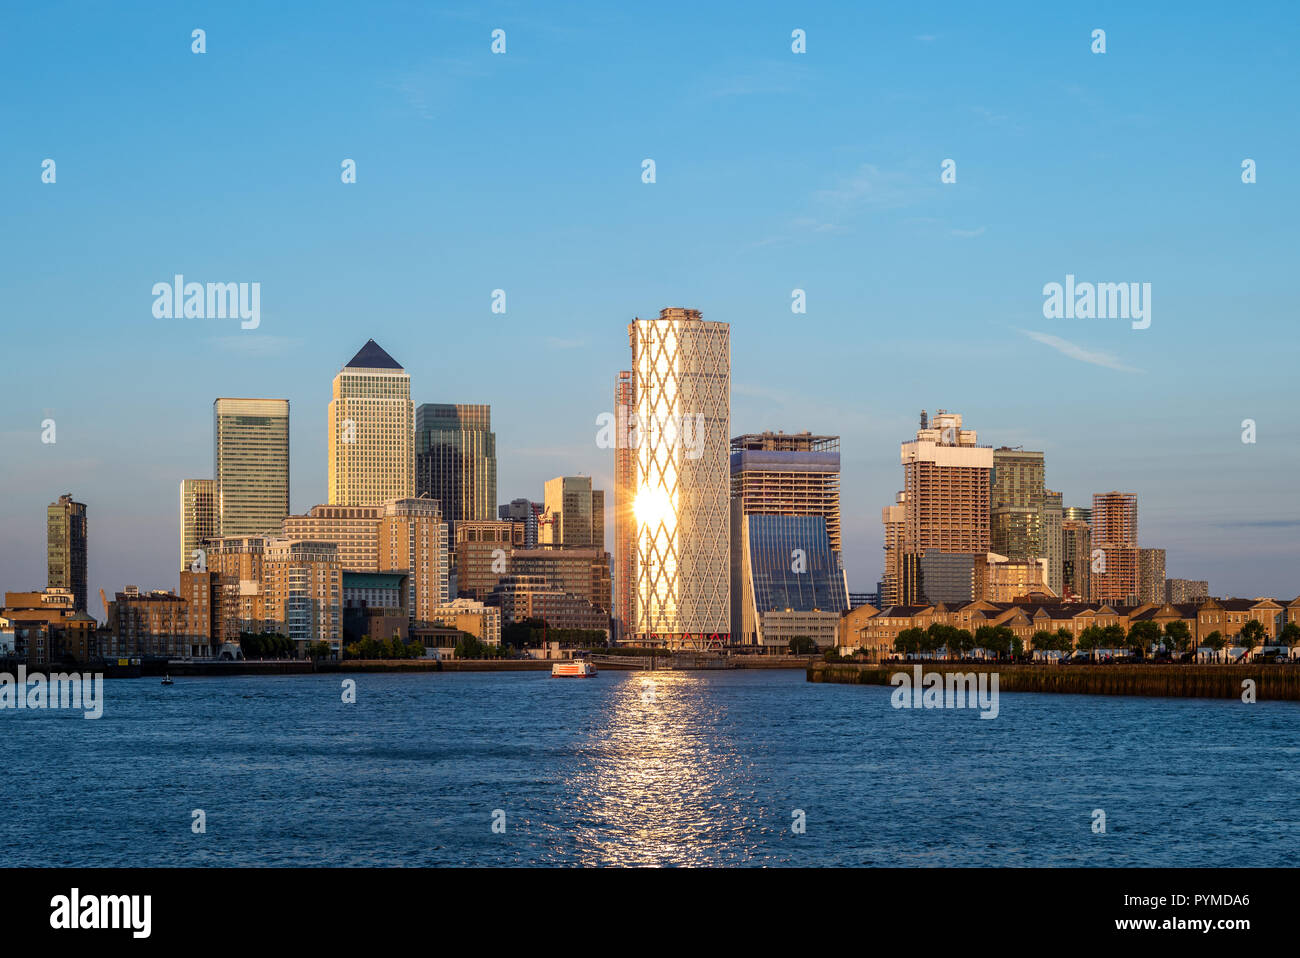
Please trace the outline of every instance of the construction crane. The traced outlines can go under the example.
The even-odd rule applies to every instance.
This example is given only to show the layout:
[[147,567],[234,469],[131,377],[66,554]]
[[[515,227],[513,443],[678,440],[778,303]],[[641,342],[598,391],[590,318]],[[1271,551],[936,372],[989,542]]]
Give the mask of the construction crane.
[[538,529],[538,541],[541,542],[541,527],[544,525],[554,525],[558,517],[557,515],[553,515],[548,507],[544,507],[540,513],[536,507],[536,504],[530,502],[530,506],[534,514],[535,522]]

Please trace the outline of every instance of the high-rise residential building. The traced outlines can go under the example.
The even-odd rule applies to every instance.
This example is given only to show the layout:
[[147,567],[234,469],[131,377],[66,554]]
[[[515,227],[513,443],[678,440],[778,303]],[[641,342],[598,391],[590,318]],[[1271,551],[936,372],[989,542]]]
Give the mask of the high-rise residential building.
[[334,654],[341,656],[343,629],[342,576],[337,547],[332,543],[284,539],[269,539],[266,544],[263,560],[263,580],[266,616],[276,630],[294,641],[301,655],[309,643],[326,642]]
[[592,479],[583,475],[550,479],[544,483],[544,514],[539,524],[538,544],[545,546],[561,546],[567,548],[594,548],[604,551],[605,498],[602,490],[594,489]]
[[985,557],[972,554],[943,553],[936,549],[929,549],[916,558],[914,573],[917,578],[915,593],[918,601],[922,603],[943,603],[955,605],[969,602],[976,598],[977,579],[976,566],[984,561]]
[[437,500],[424,498],[408,498],[384,502],[379,526],[379,571],[403,571],[408,573],[408,609],[413,625],[430,625],[432,610],[448,604],[450,568],[448,523],[444,522]]
[[[1076,601],[1091,602],[1091,528],[1087,518],[1070,518],[1062,521],[1062,596]],[[1091,513],[1090,509],[1079,509],[1071,507],[1065,510],[1065,514]]]
[[264,583],[264,557],[267,544],[273,537],[259,536],[219,537],[210,541],[207,556],[208,569],[221,577],[222,593],[223,636],[227,642],[241,632],[260,633],[268,629]]
[[186,601],[186,617],[185,632],[181,642],[183,657],[209,657],[217,654],[224,642],[237,640],[237,633],[229,631],[224,611],[225,603],[222,579],[218,573],[208,570],[181,570],[178,595]]
[[533,502],[525,497],[512,500],[509,504],[498,506],[498,519],[519,522],[524,525],[524,548],[535,548],[538,541],[538,517],[544,507],[543,503]]
[[495,441],[489,405],[451,404],[421,404],[415,411],[416,496],[439,500],[445,521],[488,520],[495,518],[497,507],[497,467]]
[[1063,530],[1063,493],[1046,489],[1041,509],[1040,527],[1041,531],[1041,551],[1038,558],[1046,560],[1046,582],[1054,595],[1059,596],[1063,595],[1063,565],[1064,553]]
[[1113,491],[1108,493],[1094,494],[1090,528],[1094,560],[1092,564],[1092,600],[1107,603],[1135,604],[1139,601],[1140,581],[1138,538],[1138,508],[1136,495]]
[[510,556],[513,550],[528,548],[525,521],[506,519],[493,520],[462,520],[454,525],[454,558],[453,565],[456,575],[456,589],[458,597],[482,600],[488,596],[502,576],[509,574],[511,570]]
[[[906,573],[929,548],[944,553],[985,554],[990,550],[990,479],[993,468],[993,448],[978,445],[976,431],[963,428],[961,415],[939,409],[931,423],[923,410],[915,439],[901,444],[900,457],[904,469],[903,524],[898,533],[898,602],[911,605],[920,598],[915,592],[920,577]],[[887,544],[891,514],[881,514],[886,521]]]
[[372,505],[415,496],[414,408],[410,396],[410,378],[403,368],[373,340],[369,340],[334,378],[329,409],[328,464],[330,505]]
[[696,648],[725,644],[730,632],[729,464],[728,459],[730,372],[729,325],[704,321],[697,309],[665,308],[656,319],[635,319],[628,328],[632,359],[633,420],[636,429],[633,512],[636,527],[634,600],[629,636],[633,641],[676,648]]
[[632,370],[619,371],[615,384],[614,405],[615,410],[613,515],[614,559],[612,568],[614,636],[620,642],[631,625],[636,584],[635,565],[637,536],[634,508],[636,473],[636,451],[633,445],[635,414]]
[[368,505],[316,505],[304,515],[293,515],[285,518],[282,525],[283,537],[296,540],[332,542],[336,545],[342,569],[352,572],[378,572],[380,568],[379,559],[379,525],[384,513],[383,503]]
[[1061,594],[1063,583],[1061,525],[1063,518],[1061,495],[1046,488],[1044,453],[1017,448],[1001,447],[994,450],[990,503],[990,550],[1014,560],[1036,561],[1047,559],[1048,584],[1057,595]]
[[204,542],[218,536],[216,484],[215,479],[183,479],[180,484],[180,570],[189,570],[196,560],[196,552]]
[[281,523],[289,511],[290,450],[289,445],[289,401],[284,399],[219,398],[214,401],[214,469],[217,534],[223,536],[278,535]]
[[1138,553],[1139,585],[1138,594],[1140,603],[1163,603],[1165,599],[1165,567],[1166,553],[1165,549],[1149,548],[1139,548]]
[[900,491],[896,497],[896,504],[882,508],[882,523],[884,527],[884,568],[879,587],[881,608],[902,604],[902,564],[905,518],[905,493]]
[[1208,598],[1208,580],[1192,580],[1172,578],[1167,578],[1165,582],[1165,596],[1164,601],[1171,604],[1184,604],[1198,602]]
[[408,572],[406,609],[413,624],[426,624],[429,610],[449,599],[449,533],[436,500],[403,498],[370,505],[317,505],[305,515],[287,517],[283,526],[285,537],[297,540],[327,542],[336,548],[340,567],[350,573]]
[[67,589],[73,595],[73,612],[87,612],[87,512],[85,504],[73,500],[71,494],[65,494],[47,507],[47,588]]
[[792,434],[766,432],[732,437],[730,460],[731,496],[741,500],[742,514],[748,515],[820,516],[824,518],[830,548],[837,553],[842,551],[840,505],[840,466],[839,437],[806,432]]
[[1087,507],[1081,507],[1074,506],[1063,509],[1063,520],[1068,521],[1079,521],[1091,524],[1092,509]]

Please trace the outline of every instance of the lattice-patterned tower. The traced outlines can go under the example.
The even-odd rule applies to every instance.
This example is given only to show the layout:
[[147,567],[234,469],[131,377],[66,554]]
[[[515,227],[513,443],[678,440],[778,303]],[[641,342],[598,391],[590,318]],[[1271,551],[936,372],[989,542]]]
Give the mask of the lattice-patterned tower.
[[729,418],[730,364],[728,323],[704,322],[696,309],[663,308],[657,320],[635,319],[628,328],[633,357],[634,450],[635,583],[630,638],[639,643],[689,649],[717,647],[730,641],[730,601]]

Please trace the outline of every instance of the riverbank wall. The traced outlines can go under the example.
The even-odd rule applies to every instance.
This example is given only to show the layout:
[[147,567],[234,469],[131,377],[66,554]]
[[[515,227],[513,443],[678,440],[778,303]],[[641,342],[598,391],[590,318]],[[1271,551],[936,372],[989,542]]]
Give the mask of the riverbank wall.
[[882,664],[818,663],[807,668],[808,682],[846,684],[891,685],[890,677],[902,671],[912,678],[914,665],[923,665],[923,674],[997,672],[1000,692],[1030,692],[1076,694],[1241,699],[1248,679],[1253,681],[1256,700],[1300,701],[1300,667],[1293,665],[1173,665],[1112,664],[1108,665],[1015,665],[899,662]]

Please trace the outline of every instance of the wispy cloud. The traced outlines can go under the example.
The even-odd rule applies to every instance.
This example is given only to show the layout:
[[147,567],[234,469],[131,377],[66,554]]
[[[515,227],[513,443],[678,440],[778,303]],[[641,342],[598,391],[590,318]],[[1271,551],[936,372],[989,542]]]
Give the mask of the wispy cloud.
[[925,34],[913,36],[915,40],[924,43],[930,43],[936,39],[935,35]]
[[250,357],[261,358],[286,354],[292,349],[301,345],[303,341],[299,339],[260,333],[251,331],[245,334],[211,338],[210,342],[225,351],[238,353]]
[[955,237],[962,238],[973,238],[981,235],[986,231],[986,227],[981,226],[972,230],[959,229],[955,228],[950,230],[950,234]]
[[834,188],[816,191],[813,195],[815,200],[840,209],[845,209],[860,206],[897,207],[907,205],[915,198],[915,185],[909,175],[883,170],[873,164],[863,164],[852,174],[842,179]]
[[464,58],[439,58],[427,62],[388,83],[388,87],[397,91],[405,101],[408,107],[426,120],[435,119],[436,111],[461,94],[462,88],[467,81],[488,75],[486,70],[480,63]]
[[1142,370],[1123,364],[1117,357],[1101,351],[1091,350],[1053,335],[1021,329],[1021,333],[1036,341],[1047,345],[1070,358],[1083,362],[1122,372],[1142,372]]

